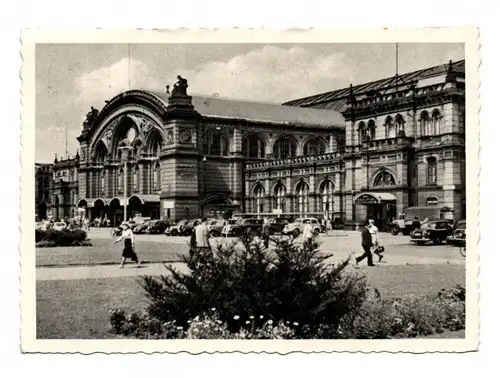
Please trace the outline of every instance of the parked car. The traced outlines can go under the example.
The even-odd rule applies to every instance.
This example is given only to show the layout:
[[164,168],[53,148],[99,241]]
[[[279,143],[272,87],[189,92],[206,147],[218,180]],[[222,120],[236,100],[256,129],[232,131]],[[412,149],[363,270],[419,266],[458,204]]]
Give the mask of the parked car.
[[133,232],[136,234],[141,234],[146,233],[146,231],[148,228],[151,222],[152,221],[146,221],[138,225],[133,228]]
[[64,222],[55,222],[52,227],[54,230],[58,231],[62,231],[66,229],[67,228],[67,224]]
[[255,236],[260,234],[262,227],[263,223],[263,219],[253,218],[249,218],[243,219],[237,221],[233,224],[228,224],[223,228],[222,234],[228,236]]
[[220,220],[212,220],[208,222],[208,227],[210,235],[215,236],[213,237],[221,236],[222,234],[222,230],[224,227],[227,221],[222,219]]
[[447,241],[448,244],[452,245],[461,246],[465,246],[466,242],[466,221],[464,220],[460,220],[462,221],[458,221],[452,233],[448,236]]
[[417,217],[421,223],[424,219],[435,220],[439,220],[441,215],[439,207],[425,206],[417,206],[413,207],[409,207],[405,209],[405,213],[398,215],[397,219],[393,220],[389,226],[389,230],[392,235],[398,235],[400,232],[404,235],[409,235],[414,230],[413,223]]
[[177,224],[167,227],[164,232],[166,236],[173,236],[182,235],[185,227],[189,221],[187,220],[182,220],[177,223]]
[[421,245],[425,244],[430,242],[434,244],[440,244],[444,241],[446,241],[448,236],[452,233],[453,229],[452,222],[445,220],[438,220],[436,221],[430,221],[422,224],[421,228],[415,230],[411,232],[410,237],[410,241],[416,244]]
[[201,219],[193,219],[195,220],[191,220],[184,225],[182,230],[181,234],[185,236],[190,236],[194,230],[195,227],[201,223]]
[[288,235],[292,235],[296,237],[302,233],[305,224],[306,224],[309,220],[313,228],[313,233],[316,235],[321,232],[321,226],[319,222],[316,218],[297,218],[294,222],[286,225],[283,230],[283,234]]
[[155,220],[147,222],[149,223],[149,224],[146,230],[146,233],[153,234],[157,234],[164,233],[168,226],[167,222],[163,220]]
[[221,231],[221,235],[226,236],[228,236],[228,233],[231,227],[232,226],[237,225],[237,223],[241,221],[241,219],[233,218],[226,220],[223,227]]
[[268,221],[270,225],[270,233],[271,235],[276,234],[282,234],[284,229],[287,224],[289,224],[288,220],[285,218],[274,218],[270,220],[268,220]]

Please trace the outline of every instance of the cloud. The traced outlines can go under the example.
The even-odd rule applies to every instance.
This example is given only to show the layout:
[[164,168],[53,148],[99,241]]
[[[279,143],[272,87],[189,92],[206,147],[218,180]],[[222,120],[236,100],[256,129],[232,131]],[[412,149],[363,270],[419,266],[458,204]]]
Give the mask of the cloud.
[[[161,69],[161,62],[156,66],[148,66],[144,62],[134,59],[130,60],[131,85],[135,88],[164,89],[166,83],[165,78],[171,78],[173,83],[176,75],[180,74],[188,79],[191,93],[210,95],[216,94],[224,97],[281,103],[288,100],[320,92],[328,91],[339,85],[345,85],[353,78],[352,65],[344,54],[339,53],[327,55],[313,53],[302,47],[282,48],[274,46],[265,46],[259,49],[221,61],[208,62],[191,69],[180,67],[170,72]],[[87,107],[96,104],[102,104],[104,100],[111,98],[121,92],[128,89],[129,65],[128,57],[110,66],[97,69],[77,78],[78,102],[87,103]]]

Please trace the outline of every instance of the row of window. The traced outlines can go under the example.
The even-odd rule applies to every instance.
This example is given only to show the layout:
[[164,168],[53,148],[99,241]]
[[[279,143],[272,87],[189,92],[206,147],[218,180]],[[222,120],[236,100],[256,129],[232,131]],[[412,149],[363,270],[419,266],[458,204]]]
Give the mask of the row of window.
[[[204,153],[208,155],[217,156],[229,156],[229,143],[225,135],[219,132],[213,132],[206,138],[204,146]],[[242,152],[245,157],[254,158],[264,158],[266,144],[264,140],[255,133],[243,139],[242,144]],[[273,156],[277,159],[284,159],[296,156],[297,152],[297,142],[292,136],[283,136],[274,143],[273,150]],[[303,151],[303,155],[318,155],[326,153],[326,145],[320,137],[309,140],[304,146]]]
[[[295,201],[295,207],[294,211],[304,214],[308,213],[310,210],[309,193],[310,189],[307,183],[302,181],[296,186]],[[320,185],[321,205],[321,211],[329,213],[329,212],[333,211],[334,197],[334,185],[332,181],[326,180]],[[272,205],[274,209],[279,209],[285,212],[287,211],[285,197],[286,199],[286,188],[284,184],[280,182],[274,188],[273,204]],[[263,186],[259,184],[255,187],[253,195],[254,206],[254,212],[259,213],[264,213],[264,206],[265,190]]]
[[[157,161],[155,164],[150,166],[151,169],[143,171],[143,173],[149,171],[149,174],[147,180],[149,188],[153,188],[151,191],[159,190],[161,186],[161,172],[160,165]],[[131,168],[132,183],[128,183],[132,185],[132,191],[140,191],[141,173],[141,169],[137,166]],[[122,166],[115,177],[115,185],[119,193],[122,193],[124,190],[125,179],[124,170]],[[102,193],[104,191],[105,187],[106,174],[104,170],[99,171],[99,182],[98,193]],[[142,191],[147,192],[147,189]]]
[[[420,116],[420,132],[422,136],[427,136],[438,135],[440,132],[441,114],[438,110],[434,110],[430,116],[427,111],[423,111]],[[405,118],[399,114],[394,117],[389,116],[384,120],[385,134],[384,138],[396,138],[400,133],[405,131]],[[376,133],[376,124],[374,120],[370,120],[366,123],[363,121],[358,124],[359,141],[373,140],[377,138]]]

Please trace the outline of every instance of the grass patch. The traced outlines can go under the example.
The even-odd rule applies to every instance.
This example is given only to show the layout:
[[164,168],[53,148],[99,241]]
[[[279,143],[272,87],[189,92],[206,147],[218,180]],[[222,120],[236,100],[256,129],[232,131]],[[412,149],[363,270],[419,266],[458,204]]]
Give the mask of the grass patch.
[[[93,246],[83,248],[79,247],[49,248],[36,248],[36,267],[50,266],[111,264],[120,262],[123,244],[112,244],[112,240],[96,239],[92,241]],[[137,252],[140,259],[144,261],[153,262],[168,262],[179,261],[177,255],[188,253],[188,247],[186,243],[177,244],[161,242],[147,241],[142,241],[137,243]]]
[[[97,339],[114,338],[109,331],[109,310],[113,308],[121,308],[129,312],[139,311],[145,307],[146,303],[144,294],[135,278],[129,277],[118,278],[40,281],[36,281],[37,303],[37,337],[44,339]],[[465,283],[465,271],[464,266],[442,265],[389,266],[381,266],[366,271],[368,283],[379,290],[383,297],[396,296],[416,296],[429,293],[435,293],[442,289]],[[463,333],[456,332],[434,335],[428,338],[460,338]]]

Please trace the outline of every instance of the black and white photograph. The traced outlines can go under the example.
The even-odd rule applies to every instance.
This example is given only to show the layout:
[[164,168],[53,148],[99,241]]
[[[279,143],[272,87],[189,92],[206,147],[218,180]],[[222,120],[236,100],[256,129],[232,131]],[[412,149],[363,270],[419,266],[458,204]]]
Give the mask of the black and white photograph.
[[[279,350],[302,350],[461,351],[477,348],[477,117],[477,43],[474,29],[427,30],[427,34],[409,33],[344,32],[331,40],[294,38],[209,42],[161,42],[160,36],[130,30],[137,38],[116,38],[102,30],[95,39],[71,34],[63,41],[26,34],[23,79],[23,169],[31,174],[22,182],[22,277],[23,349],[30,351],[90,351]],[[231,344],[214,344],[223,339]]]

